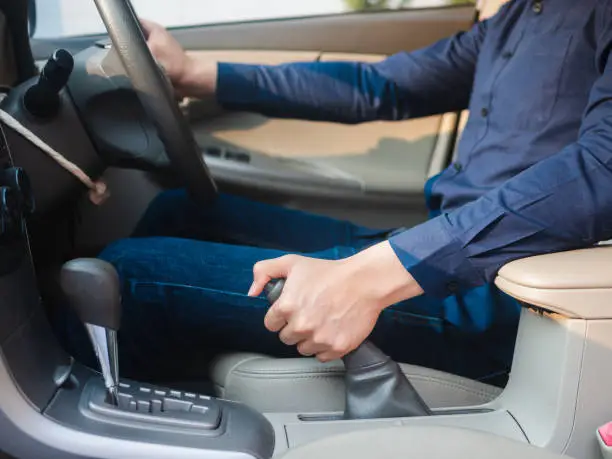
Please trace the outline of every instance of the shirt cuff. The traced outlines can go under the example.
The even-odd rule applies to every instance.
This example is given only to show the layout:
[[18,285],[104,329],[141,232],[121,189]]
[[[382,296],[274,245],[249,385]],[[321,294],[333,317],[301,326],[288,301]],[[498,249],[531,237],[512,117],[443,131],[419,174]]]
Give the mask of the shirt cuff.
[[399,260],[421,287],[427,295],[439,298],[443,298],[455,293],[462,289],[474,287],[483,283],[483,279],[472,266],[464,249],[464,245],[448,231],[444,214],[443,215],[410,229],[393,236],[389,240],[390,244]]

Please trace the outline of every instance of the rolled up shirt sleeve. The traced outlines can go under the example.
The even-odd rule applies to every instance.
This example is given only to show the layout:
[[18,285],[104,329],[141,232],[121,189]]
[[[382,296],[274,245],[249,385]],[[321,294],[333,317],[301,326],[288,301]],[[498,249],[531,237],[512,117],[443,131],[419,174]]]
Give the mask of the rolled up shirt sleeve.
[[612,46],[612,27],[607,24],[598,45],[599,54],[600,76],[591,89],[589,101],[583,116],[578,140],[552,156],[534,165],[477,200],[390,238],[390,242],[399,259],[428,295],[444,297],[461,288],[469,288],[493,281],[498,270],[505,264],[515,259],[546,253],[587,247],[612,237],[612,63],[609,59]]

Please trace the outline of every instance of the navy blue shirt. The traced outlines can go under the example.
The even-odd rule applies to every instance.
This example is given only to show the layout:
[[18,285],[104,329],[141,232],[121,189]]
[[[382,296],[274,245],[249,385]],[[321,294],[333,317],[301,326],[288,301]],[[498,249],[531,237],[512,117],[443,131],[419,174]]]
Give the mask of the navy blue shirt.
[[459,144],[457,161],[428,183],[428,206],[439,217],[389,238],[400,261],[429,295],[445,297],[458,286],[473,287],[492,281],[499,268],[509,261],[531,255],[588,246],[612,236],[612,62],[608,62],[612,44],[612,0],[512,0],[494,16],[469,30],[417,51],[396,54],[379,63],[315,62],[270,66],[219,64],[217,98],[227,108],[254,111],[271,116],[354,123],[376,120],[401,120],[469,108],[470,116]]

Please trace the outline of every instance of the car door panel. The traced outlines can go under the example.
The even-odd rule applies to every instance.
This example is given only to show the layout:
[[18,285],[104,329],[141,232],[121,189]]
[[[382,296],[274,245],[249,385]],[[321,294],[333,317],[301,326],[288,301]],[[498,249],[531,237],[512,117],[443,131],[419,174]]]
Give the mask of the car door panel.
[[193,50],[292,50],[303,51],[314,50],[323,52],[374,54],[386,55],[405,50],[412,50],[431,44],[437,40],[470,27],[474,19],[475,9],[473,5],[456,7],[428,9],[413,9],[367,12],[290,19],[270,20],[223,24],[177,29],[174,33],[176,37],[186,49]]
[[267,156],[285,163],[287,158],[293,159],[296,167],[320,170],[337,170],[336,175],[350,177],[361,184],[360,192],[370,192],[398,194],[420,194],[429,171],[429,167],[437,142],[442,117],[437,116],[402,122],[374,122],[361,125],[343,125],[328,123],[291,120],[271,120],[259,115],[244,113],[231,113],[208,120],[204,120],[194,126],[195,138],[204,150],[214,147],[224,148],[231,152],[242,152]]

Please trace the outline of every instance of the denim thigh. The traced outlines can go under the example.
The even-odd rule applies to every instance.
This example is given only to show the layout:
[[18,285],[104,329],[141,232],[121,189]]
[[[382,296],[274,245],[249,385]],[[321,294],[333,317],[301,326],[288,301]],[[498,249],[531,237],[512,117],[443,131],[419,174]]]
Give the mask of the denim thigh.
[[[295,252],[319,258],[336,259],[346,257],[385,238],[388,230],[370,229],[340,220],[256,202],[236,196],[221,194],[213,205],[204,207],[192,201],[183,189],[161,193],[150,206],[131,238],[111,244],[100,256],[116,266],[121,277],[123,302],[123,321],[119,335],[121,368],[124,376],[142,379],[190,379],[206,377],[206,362],[218,352],[230,350],[257,352],[279,356],[297,356],[295,348],[286,346],[262,325],[268,305],[264,298],[251,298],[246,295],[252,280],[252,267],[257,261]],[[494,383],[503,382],[509,370],[520,309],[517,303],[490,284],[441,300],[424,295],[392,306],[383,311],[370,338],[395,360],[430,367]],[[62,308],[54,323],[64,344],[77,359],[94,366],[95,358],[83,328],[72,311]]]
[[133,237],[146,237],[163,236],[278,249],[292,252],[309,253],[321,251],[338,246],[359,249],[384,239],[391,229],[372,229],[357,225],[351,222],[275,205],[258,202],[243,197],[220,193],[213,204],[205,207],[193,200],[184,189],[162,192],[151,204],[133,233]]
[[[142,379],[163,379],[169,376],[183,380],[205,378],[207,371],[207,362],[220,351],[249,351],[284,357],[297,356],[296,348],[284,345],[275,333],[268,332],[262,323],[269,305],[264,298],[251,298],[246,295],[252,280],[252,266],[259,260],[273,258],[287,253],[279,250],[166,237],[152,237],[122,240],[109,246],[100,256],[116,266],[121,277],[124,311],[122,326],[119,334],[121,369],[126,376]],[[440,300],[423,296],[391,306],[383,312],[370,338],[393,358],[399,361],[421,365],[492,382],[498,375],[507,375],[516,322],[511,305],[506,305],[506,316],[490,312],[501,303],[489,295],[479,295],[472,292],[466,295]],[[69,328],[67,347],[78,359],[93,365],[94,360],[85,336],[75,317],[64,316],[64,325]],[[356,252],[353,247],[336,247],[310,254],[314,257],[328,259],[344,258]]]

